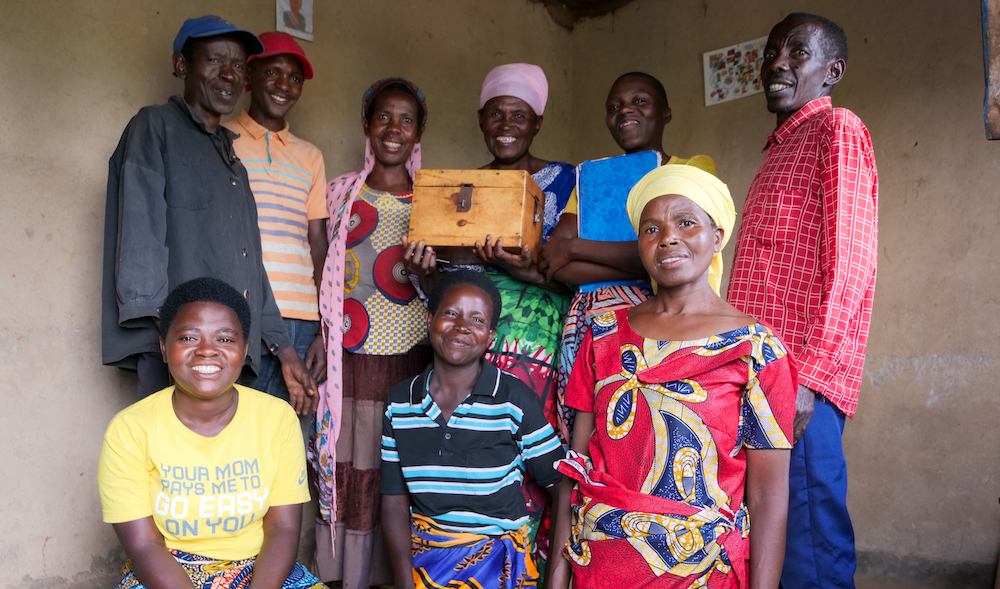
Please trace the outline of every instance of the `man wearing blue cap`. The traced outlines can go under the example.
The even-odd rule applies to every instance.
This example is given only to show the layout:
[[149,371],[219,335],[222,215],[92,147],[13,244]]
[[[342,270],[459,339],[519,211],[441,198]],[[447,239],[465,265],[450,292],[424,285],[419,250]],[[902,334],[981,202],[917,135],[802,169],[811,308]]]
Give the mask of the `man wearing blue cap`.
[[246,83],[246,59],[264,50],[258,37],[214,15],[186,20],[172,44],[174,75],[184,81],[184,96],[173,95],[166,104],[145,107],[130,121],[109,164],[105,233],[103,296],[103,363],[138,371],[140,398],[169,386],[169,375],[159,348],[159,309],[171,289],[190,279],[209,275],[226,281],[247,297],[252,313],[244,380],[251,380],[260,370],[261,340],[280,361],[294,409],[303,414],[315,408],[317,387],[286,333],[263,266],[255,203],[246,171],[233,149],[234,133],[220,126],[221,118],[233,111]]

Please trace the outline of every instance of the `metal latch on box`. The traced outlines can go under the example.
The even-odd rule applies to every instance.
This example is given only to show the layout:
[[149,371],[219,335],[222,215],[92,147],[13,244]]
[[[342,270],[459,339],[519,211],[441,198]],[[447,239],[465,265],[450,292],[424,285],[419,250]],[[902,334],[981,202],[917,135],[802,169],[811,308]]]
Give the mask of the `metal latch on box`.
[[472,197],[474,185],[470,183],[463,183],[459,192],[451,194],[451,199],[456,203],[456,212],[466,212],[470,211],[472,204]]

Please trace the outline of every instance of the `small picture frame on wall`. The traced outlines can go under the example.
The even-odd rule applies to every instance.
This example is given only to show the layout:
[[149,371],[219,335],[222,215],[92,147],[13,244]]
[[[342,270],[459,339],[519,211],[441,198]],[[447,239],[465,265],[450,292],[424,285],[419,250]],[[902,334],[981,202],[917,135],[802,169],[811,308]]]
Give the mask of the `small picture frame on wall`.
[[287,33],[293,36],[309,41],[314,41],[313,28],[313,0],[275,0],[276,8],[276,30]]

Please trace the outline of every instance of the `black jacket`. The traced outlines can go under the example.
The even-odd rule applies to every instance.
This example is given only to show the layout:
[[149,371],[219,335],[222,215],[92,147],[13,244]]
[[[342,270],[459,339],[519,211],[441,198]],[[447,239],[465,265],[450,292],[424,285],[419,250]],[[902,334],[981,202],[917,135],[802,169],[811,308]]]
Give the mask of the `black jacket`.
[[158,335],[153,321],[170,290],[185,281],[207,275],[224,280],[248,298],[252,314],[247,363],[258,373],[261,339],[274,355],[290,345],[262,263],[256,207],[245,168],[233,152],[234,133],[221,126],[212,134],[180,96],[172,96],[167,104],[145,107],[130,121],[109,164],[104,249],[102,341],[103,363],[135,368],[137,354],[159,351]]

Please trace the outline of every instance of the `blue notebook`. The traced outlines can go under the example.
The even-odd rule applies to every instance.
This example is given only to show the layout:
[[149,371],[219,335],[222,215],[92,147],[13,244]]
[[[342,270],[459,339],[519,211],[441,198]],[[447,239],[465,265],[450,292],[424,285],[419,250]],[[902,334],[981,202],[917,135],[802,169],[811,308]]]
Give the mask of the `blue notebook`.
[[[578,166],[577,181],[577,192],[579,201],[578,228],[580,238],[591,240],[615,242],[636,241],[636,234],[630,223],[625,207],[629,191],[646,174],[660,165],[660,154],[654,150],[584,162]],[[597,282],[579,286],[581,292],[592,292],[604,286],[624,285],[629,286],[650,286],[646,281]]]

